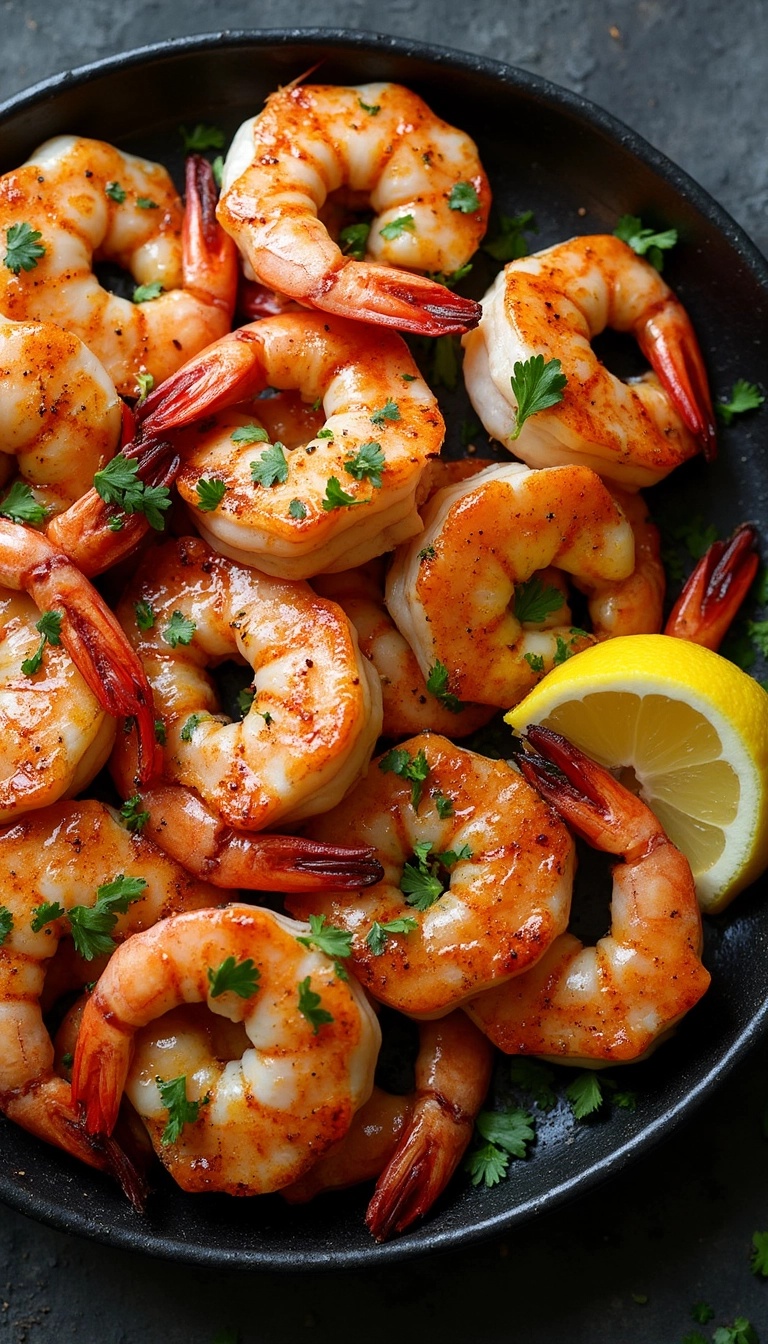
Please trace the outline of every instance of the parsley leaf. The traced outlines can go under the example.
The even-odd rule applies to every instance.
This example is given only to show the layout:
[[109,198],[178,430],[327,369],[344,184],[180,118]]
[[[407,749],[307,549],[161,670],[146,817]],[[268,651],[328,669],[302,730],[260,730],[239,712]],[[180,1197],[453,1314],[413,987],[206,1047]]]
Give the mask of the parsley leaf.
[[370,223],[357,223],[342,229],[339,234],[339,243],[344,254],[358,261],[364,261],[367,241],[371,227]]
[[758,409],[764,403],[765,399],[758,386],[740,378],[733,384],[730,402],[715,402],[715,410],[726,425],[730,425],[735,415]]
[[545,664],[543,656],[531,653],[527,653],[522,656],[524,660],[535,674],[539,674],[544,672]]
[[603,1103],[603,1095],[600,1081],[594,1071],[585,1071],[578,1074],[574,1080],[565,1090],[565,1095],[571,1105],[575,1119],[582,1119],[598,1110]]
[[382,955],[390,935],[401,933],[406,934],[418,930],[418,922],[412,917],[407,916],[396,918],[383,924],[375,920],[365,940],[373,955],[378,956]]
[[2,945],[13,930],[14,922],[12,913],[7,907],[0,905],[0,945]]
[[743,1317],[737,1317],[732,1326],[718,1327],[712,1337],[713,1344],[759,1344],[757,1333],[749,1321]]
[[528,243],[524,235],[525,230],[537,234],[538,228],[532,211],[526,211],[516,216],[508,217],[502,215],[499,220],[499,233],[494,239],[483,244],[483,250],[496,260],[503,263],[521,258],[529,254]]
[[429,766],[423,748],[420,748],[416,756],[412,759],[404,748],[393,748],[379,760],[379,769],[383,772],[391,771],[401,777],[410,780],[412,784],[411,805],[416,811],[422,796],[423,786],[429,772]]
[[117,180],[107,182],[105,188],[105,194],[119,204],[125,203],[126,198],[126,192]]
[[426,277],[449,289],[454,289],[457,283],[473,270],[472,262],[467,262],[462,266],[451,272],[438,271],[434,272],[426,272]]
[[427,690],[448,710],[455,714],[461,713],[465,706],[456,696],[448,690],[449,671],[447,667],[438,659],[430,669],[426,683]]
[[327,439],[332,440],[334,437],[334,431],[328,428],[324,428],[319,430],[316,437],[319,439]]
[[276,483],[284,484],[288,477],[288,465],[284,452],[282,443],[276,442],[267,449],[260,457],[258,461],[254,460],[249,465],[253,482],[269,488]]
[[230,436],[232,442],[252,444],[253,443],[269,443],[269,436],[266,431],[260,426],[251,423],[247,425],[238,427]]
[[565,600],[561,591],[555,585],[544,588],[538,575],[534,574],[530,579],[516,586],[514,596],[514,615],[520,623],[541,624],[552,614],[563,606]]
[[562,372],[561,361],[555,358],[546,362],[543,355],[536,355],[523,362],[517,361],[514,365],[514,373],[510,381],[517,404],[515,431],[509,436],[512,441],[517,439],[525,422],[530,416],[560,403],[563,399],[563,390],[567,384],[567,378]]
[[354,458],[344,462],[345,471],[359,481],[368,478],[375,489],[381,488],[382,482],[381,473],[385,466],[385,456],[379,443],[375,441],[368,441],[360,446]]
[[401,419],[399,408],[396,402],[388,398],[383,407],[376,410],[371,414],[370,419],[377,429],[385,428],[385,422],[390,421],[397,421]]
[[170,492],[167,486],[149,487],[137,476],[139,463],[137,458],[128,459],[121,453],[116,456],[100,471],[94,475],[94,488],[105,503],[116,505],[126,514],[143,513],[154,530],[161,531],[164,525],[162,514],[171,506]]
[[469,846],[464,844],[457,850],[450,850],[442,852],[436,852],[433,857],[439,863],[447,868],[451,868],[460,861],[467,861],[472,859],[472,852]]
[[193,619],[185,617],[181,611],[174,610],[170,620],[162,634],[162,639],[174,649],[180,644],[186,646],[191,643],[196,627],[196,623]]
[[417,842],[414,847],[417,864],[408,863],[404,864],[400,887],[408,903],[422,913],[427,910],[444,894],[444,888],[440,878],[436,875],[437,863],[428,866],[427,855],[432,847],[431,842]]
[[204,1102],[199,1101],[189,1102],[186,1096],[186,1074],[166,1082],[157,1076],[156,1081],[163,1106],[168,1110],[169,1117],[161,1138],[161,1144],[166,1145],[175,1143],[181,1135],[185,1124],[194,1123],[198,1118],[200,1107]]
[[556,638],[556,650],[553,656],[553,667],[560,666],[572,656],[572,650],[559,634]]
[[157,202],[148,197],[138,196],[135,203],[137,208],[144,210],[159,209]]
[[[351,495],[343,490],[337,477],[333,476],[326,482],[326,492],[322,504],[324,511],[330,511],[336,508],[357,506],[369,502],[362,499],[356,499]],[[348,463],[344,467],[348,469]]]
[[260,972],[250,957],[238,963],[234,956],[230,954],[217,969],[207,967],[207,976],[210,988],[209,994],[211,998],[215,998],[226,992],[231,992],[244,999],[252,997],[259,988]]
[[553,1109],[557,1099],[551,1085],[554,1079],[554,1074],[551,1068],[536,1060],[519,1057],[511,1061],[509,1075],[511,1082],[530,1095],[541,1110]]
[[158,719],[154,721],[154,726],[155,740],[159,745],[164,746],[166,743],[167,738],[165,726],[163,720]]
[[480,201],[476,190],[472,183],[467,181],[460,181],[454,185],[448,198],[448,203],[451,210],[467,214],[477,211],[480,207]]
[[138,600],[134,605],[135,614],[137,626],[142,630],[146,631],[154,627],[156,616],[154,610],[149,602],[142,600]]
[[6,232],[7,249],[4,260],[5,265],[16,277],[22,269],[28,272],[37,267],[38,259],[45,255],[47,249],[38,242],[42,236],[40,230],[35,230],[26,222],[12,224]]
[[216,127],[199,123],[189,133],[184,125],[179,127],[179,132],[182,138],[185,153],[199,153],[209,149],[222,149],[225,142],[224,132]]
[[40,932],[45,925],[54,921],[64,916],[66,912],[63,906],[58,902],[44,902],[32,910],[33,917],[31,923],[31,928],[33,932]]
[[76,952],[88,960],[103,954],[109,954],[115,949],[111,934],[117,922],[118,914],[126,912],[130,905],[141,897],[147,885],[145,878],[128,877],[120,873],[112,882],[104,884],[97,889],[97,899],[92,907],[76,906],[69,910],[68,916]]
[[376,116],[380,110],[380,105],[368,105],[360,98],[357,99],[362,110],[363,110],[372,116]]
[[326,916],[309,914],[310,934],[305,936],[297,936],[296,941],[307,948],[315,947],[333,959],[350,957],[352,950],[352,934],[342,929],[326,923]]
[[457,388],[459,369],[458,348],[456,340],[452,335],[435,338],[434,343],[434,353],[432,367],[432,381],[435,386],[442,386],[451,391]]
[[643,227],[641,219],[630,215],[624,215],[619,219],[614,235],[629,245],[636,254],[647,258],[657,271],[662,272],[664,263],[663,252],[675,246],[678,240],[678,232],[674,228],[655,233],[651,228]]
[[476,1118],[476,1128],[483,1138],[516,1157],[523,1159],[526,1155],[527,1144],[533,1140],[535,1135],[533,1117],[519,1107],[502,1111],[481,1111]]
[[140,832],[146,824],[150,817],[150,812],[141,809],[141,796],[137,793],[125,802],[120,810],[120,816],[129,832],[136,833]]
[[394,240],[401,236],[402,233],[407,231],[413,233],[416,231],[414,218],[412,214],[401,216],[382,227],[380,231],[382,237],[388,240]]
[[46,508],[36,501],[29,485],[20,480],[16,480],[0,505],[0,515],[7,517],[12,521],[18,523],[40,524],[46,516]]
[[34,676],[42,665],[43,653],[46,643],[56,646],[61,644],[61,633],[62,613],[55,611],[44,611],[35,626],[41,636],[38,648],[31,657],[22,661],[21,668],[23,674],[27,676]]
[[133,292],[133,302],[137,304],[154,300],[160,297],[164,290],[163,286],[160,282],[156,281],[148,284],[137,286]]
[[509,1164],[509,1156],[492,1144],[488,1143],[469,1152],[464,1160],[463,1168],[471,1177],[473,1186],[477,1186],[482,1182],[488,1189],[499,1183],[502,1178],[506,1176]]
[[419,551],[417,558],[422,562],[426,560],[434,559],[436,555],[436,551],[434,545],[428,545],[428,546]]
[[205,713],[193,713],[186,720],[181,730],[180,735],[181,740],[187,742],[191,742],[193,737],[194,731],[199,724],[207,717]]
[[303,520],[307,515],[307,510],[306,505],[300,500],[294,497],[289,504],[289,516],[296,520]]
[[768,1232],[755,1232],[752,1237],[753,1250],[751,1254],[750,1265],[753,1274],[768,1278]]
[[200,478],[196,484],[196,492],[198,496],[198,510],[207,512],[216,509],[221,502],[227,490],[226,482],[217,478]]
[[707,1303],[702,1301],[693,1305],[691,1312],[691,1316],[694,1321],[700,1324],[706,1324],[715,1317],[715,1310]]
[[144,372],[140,372],[135,375],[135,379],[139,397],[139,403],[145,400],[154,387],[154,375]]
[[433,796],[437,812],[440,819],[446,819],[450,817],[454,814],[454,804],[452,800],[441,793],[437,791]]
[[299,1011],[313,1027],[313,1035],[317,1035],[322,1025],[333,1022],[332,1014],[320,1006],[321,1002],[320,995],[310,989],[311,976],[308,976],[298,984],[298,1007]]

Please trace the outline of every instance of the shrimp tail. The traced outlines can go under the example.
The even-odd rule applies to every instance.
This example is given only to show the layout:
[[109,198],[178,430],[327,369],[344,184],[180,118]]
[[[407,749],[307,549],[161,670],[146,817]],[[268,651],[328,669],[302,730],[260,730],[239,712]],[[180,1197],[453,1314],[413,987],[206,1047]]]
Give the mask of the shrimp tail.
[[55,1146],[91,1167],[101,1170],[108,1168],[108,1160],[102,1144],[88,1133],[70,1101],[68,1084],[60,1077],[53,1075],[36,1081],[25,1092],[2,1097],[2,1111],[10,1119],[37,1137]]
[[141,1214],[145,1212],[149,1189],[147,1179],[123,1147],[112,1136],[102,1140],[107,1168],[119,1185],[131,1204],[135,1212]]
[[187,363],[150,394],[137,409],[136,415],[143,441],[161,439],[172,430],[182,428],[203,416],[208,415],[256,395],[265,388],[267,380],[260,354],[260,341],[252,327],[244,327],[220,339]]
[[691,321],[682,305],[672,296],[658,305],[638,326],[636,333],[639,345],[670,397],[689,431],[697,438],[707,461],[713,461],[717,455],[715,418],[703,358]]
[[690,641],[716,651],[732,622],[751,585],[758,567],[757,530],[752,524],[745,523],[738,527],[728,542],[715,541],[692,572],[671,612],[665,628],[665,634]]
[[381,1175],[366,1213],[366,1224],[376,1241],[382,1242],[394,1232],[401,1232],[428,1211],[447,1185],[470,1141],[473,1130],[473,1121],[440,1094],[436,1093],[419,1106],[394,1155]]
[[78,1037],[72,1069],[71,1094],[72,1105],[83,1117],[89,1135],[111,1136],[117,1122],[133,1043],[117,1024],[108,1023],[100,1040],[90,1041],[81,1027]]
[[248,323],[267,317],[277,316],[288,311],[299,311],[299,305],[293,300],[257,281],[251,281],[241,277],[238,290],[237,311]]
[[359,263],[352,260],[325,280],[321,292],[304,295],[304,301],[314,307],[341,315],[427,336],[438,336],[465,333],[478,325],[482,312],[481,304],[460,296],[425,276],[371,263]]
[[222,309],[231,322],[236,302],[238,273],[236,245],[216,221],[218,191],[210,164],[201,155],[191,155],[187,158],[185,175],[186,199],[182,245],[183,288],[203,301]]

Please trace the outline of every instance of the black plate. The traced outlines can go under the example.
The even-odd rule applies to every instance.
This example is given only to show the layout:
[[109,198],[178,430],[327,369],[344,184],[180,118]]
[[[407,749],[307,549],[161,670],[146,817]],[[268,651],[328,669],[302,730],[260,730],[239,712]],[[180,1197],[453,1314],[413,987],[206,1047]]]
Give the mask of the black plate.
[[[269,91],[323,60],[319,78],[328,82],[399,81],[419,91],[436,111],[475,136],[499,206],[506,215],[532,208],[540,225],[536,246],[547,246],[575,233],[610,231],[625,211],[680,230],[680,243],[667,265],[667,276],[689,310],[701,340],[716,395],[726,392],[737,377],[761,381],[768,342],[768,267],[738,226],[686,175],[617,121],[581,98],[528,74],[485,59],[375,35],[299,29],[291,32],[225,33],[161,44],[61,75],[0,106],[0,172],[14,168],[45,138],[65,131],[97,136],[165,162],[178,177],[181,163],[178,123],[212,122],[231,133]],[[287,1208],[276,1195],[255,1202],[216,1196],[188,1197],[161,1176],[145,1218],[135,1216],[112,1184],[3,1121],[0,1196],[16,1209],[52,1224],[99,1240],[188,1262],[298,1269],[373,1264],[474,1240],[522,1221],[605,1178],[675,1127],[764,1032],[768,1018],[768,907],[762,882],[723,916],[707,922],[705,959],[713,975],[712,989],[669,1044],[631,1073],[639,1098],[636,1112],[617,1110],[594,1122],[575,1122],[566,1104],[538,1117],[538,1140],[528,1161],[513,1163],[508,1179],[492,1190],[472,1188],[466,1176],[457,1178],[424,1224],[381,1248],[372,1243],[362,1221],[368,1190],[339,1193],[302,1208]],[[721,455],[713,466],[690,462],[651,496],[674,515],[702,514],[726,532],[745,518],[768,524],[761,417],[747,418],[721,435]],[[460,419],[471,413],[462,392],[447,398],[450,446],[458,451]],[[510,1100],[504,1060],[497,1071],[496,1099]],[[467,292],[481,293],[490,276],[481,263]]]

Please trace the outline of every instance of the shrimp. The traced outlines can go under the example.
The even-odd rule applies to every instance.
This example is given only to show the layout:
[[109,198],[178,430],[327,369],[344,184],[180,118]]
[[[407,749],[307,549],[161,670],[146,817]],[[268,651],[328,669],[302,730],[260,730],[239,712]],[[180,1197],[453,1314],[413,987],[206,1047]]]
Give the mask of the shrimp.
[[[141,835],[128,833],[114,810],[101,803],[58,803],[0,829],[0,886],[3,938],[0,947],[0,1110],[25,1129],[94,1167],[108,1166],[104,1150],[85,1133],[71,1104],[69,1085],[53,1072],[54,1048],[43,1020],[40,1001],[48,965],[69,930],[69,914],[76,908],[94,907],[105,886],[120,877],[139,878],[145,884],[137,899],[130,896],[113,920],[117,939],[146,928],[165,915],[217,904],[217,891],[193,879]],[[107,935],[102,921],[101,944]]]
[[[165,543],[146,556],[116,610],[119,621],[146,671],[167,738],[163,767],[164,781],[195,789],[211,811],[236,831],[260,830],[281,821],[296,820],[334,806],[365,771],[382,723],[378,676],[359,652],[354,631],[340,609],[316,596],[307,585],[276,580],[215,554],[200,537]],[[231,723],[221,713],[217,693],[205,668],[233,658],[250,664],[254,672],[253,698],[242,721]],[[124,795],[132,789],[133,736],[119,733],[113,760],[115,780]]]
[[[41,645],[60,641],[100,707],[114,717],[126,715],[136,719],[139,747],[139,772],[142,779],[148,778],[153,768],[156,748],[152,692],[140,661],[106,603],[66,556],[44,536],[27,528],[0,518],[0,584],[16,592],[27,592],[41,613],[58,619],[57,632],[43,634]],[[28,676],[39,675],[32,669]]]
[[635,566],[629,577],[612,583],[591,584],[574,576],[574,586],[589,597],[589,613],[595,637],[599,640],[632,634],[657,633],[662,629],[666,578],[661,556],[661,543],[659,530],[650,518],[646,502],[639,492],[634,494],[608,483],[609,492],[632,528],[635,547]]
[[[486,430],[532,467],[578,462],[631,491],[656,483],[701,449],[708,459],[715,456],[714,415],[703,360],[688,314],[655,269],[612,234],[576,238],[508,265],[498,276],[483,300],[483,316],[477,331],[465,337],[464,376],[470,399]],[[515,441],[517,402],[510,382],[516,364],[535,356],[558,359],[568,381],[561,402],[526,418]],[[607,327],[633,333],[655,373],[625,383],[610,373],[592,352],[589,341]]]
[[[130,939],[113,956],[84,1009],[72,1074],[72,1098],[83,1105],[90,1134],[111,1134],[124,1088],[150,1133],[156,1151],[178,1184],[187,1191],[216,1190],[238,1195],[263,1194],[294,1182],[347,1133],[354,1114],[370,1096],[381,1037],[378,1021],[358,984],[341,978],[331,957],[297,941],[310,935],[309,927],[260,908],[239,904],[173,917]],[[207,1026],[186,1018],[167,1023],[163,1016],[183,1004],[206,1004],[211,1013],[245,1029],[245,1035],[232,1031],[219,1052]],[[170,1134],[168,1096],[162,1085],[173,1081],[197,1115]],[[228,965],[242,976],[238,992],[216,986]],[[239,1058],[231,1058],[231,1041],[239,1042]],[[152,1025],[150,1032],[137,1039],[138,1030]]]
[[94,476],[116,453],[121,438],[123,405],[105,369],[80,339],[50,322],[16,322],[0,319],[0,475],[5,482],[17,471],[21,479],[33,487],[35,501],[51,516],[62,512],[90,489]]
[[518,758],[522,772],[556,810],[594,847],[624,858],[613,870],[611,931],[593,947],[586,947],[569,932],[557,938],[531,972],[472,1000],[464,1007],[473,1021],[505,1053],[540,1055],[596,1067],[604,1063],[633,1061],[645,1055],[700,1000],[711,980],[701,961],[702,925],[689,863],[669,840],[649,808],[615,780],[611,774],[549,729],[531,726],[526,739],[536,754]]
[[415,1088],[408,1095],[394,1096],[375,1086],[371,1098],[356,1114],[347,1135],[337,1149],[318,1161],[301,1181],[281,1191],[288,1203],[303,1203],[326,1190],[343,1188],[376,1177],[380,1177],[366,1216],[367,1225],[377,1240],[383,1242],[392,1231],[402,1231],[431,1208],[450,1180],[472,1137],[474,1121],[489,1088],[493,1058],[492,1046],[460,1010],[436,1022],[424,1023],[419,1026],[419,1050],[415,1066]]
[[462,705],[449,695],[441,699],[429,689],[413,652],[388,613],[384,601],[384,577],[382,563],[373,560],[368,565],[334,574],[317,576],[311,583],[316,592],[340,605],[356,629],[361,650],[377,671],[381,681],[383,708],[382,734],[396,740],[426,730],[432,730],[456,738],[472,733],[489,721],[495,708],[481,705]]
[[[434,336],[468,330],[479,320],[479,305],[414,272],[453,273],[469,261],[485,232],[491,198],[489,185],[472,139],[436,117],[418,96],[399,85],[380,83],[346,87],[294,84],[269,96],[264,112],[241,125],[226,157],[217,216],[246,259],[248,277],[312,308],[336,315]],[[344,256],[318,215],[330,193],[343,193],[352,209],[370,208],[376,213],[367,234],[365,261]]]
[[[353,898],[334,891],[311,897],[289,895],[286,906],[298,919],[319,913],[352,936],[351,968],[375,999],[419,1019],[439,1018],[489,986],[520,974],[536,962],[567,925],[574,868],[574,844],[564,824],[508,763],[478,756],[437,735],[421,734],[378,759],[352,796],[304,829],[310,837],[332,842],[350,838],[373,844],[384,869],[384,880]],[[390,922],[402,926],[388,931]]]
[[[642,505],[633,506],[635,525],[642,529],[637,551],[633,527],[606,486],[590,468],[574,465],[534,471],[520,464],[494,465],[466,482],[437,492],[424,509],[425,531],[396,554],[387,578],[386,604],[426,676],[441,663],[448,673],[447,689],[460,699],[499,706],[515,705],[550,668],[593,641],[634,627],[634,633],[658,631],[661,621],[662,571]],[[572,574],[577,585],[589,593],[594,635],[574,627],[558,570]]]
[[741,524],[727,542],[715,541],[692,572],[671,612],[664,630],[665,634],[685,639],[717,651],[753,581],[759,564],[757,545],[758,536],[756,528],[750,524]]
[[[53,321],[79,337],[103,364],[119,393],[137,397],[139,373],[161,382],[196,352],[229,330],[236,294],[237,265],[233,244],[217,227],[214,214],[216,193],[209,166],[194,156],[187,163],[187,210],[184,214],[175,188],[165,168],[125,153],[101,141],[66,135],[44,142],[24,165],[0,178],[0,231],[8,248],[0,276],[0,314],[19,320]],[[118,263],[132,274],[140,287],[135,304],[104,290],[92,271],[94,258]]]

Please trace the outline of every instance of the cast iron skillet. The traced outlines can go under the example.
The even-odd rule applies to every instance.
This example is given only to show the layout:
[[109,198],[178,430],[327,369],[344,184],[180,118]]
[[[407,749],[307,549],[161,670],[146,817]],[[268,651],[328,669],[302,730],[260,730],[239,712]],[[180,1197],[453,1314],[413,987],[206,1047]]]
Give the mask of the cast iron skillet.
[[[607,113],[539,78],[486,59],[376,35],[317,30],[258,32],[228,32],[159,44],[57,76],[0,106],[0,172],[18,166],[40,141],[63,131],[99,137],[165,162],[178,177],[181,166],[179,123],[213,122],[231,133],[268,92],[322,61],[318,80],[345,83],[392,79],[414,88],[440,114],[475,136],[501,212],[534,211],[540,230],[534,245],[544,247],[576,233],[610,231],[625,211],[679,230],[680,240],[666,271],[692,316],[708,362],[714,393],[721,396],[737,377],[761,381],[768,338],[768,266],[730,217],[680,170]],[[679,1124],[762,1034],[768,1021],[768,904],[762,882],[723,916],[707,922],[705,960],[713,975],[711,990],[669,1043],[625,1080],[639,1092],[636,1112],[615,1110],[592,1122],[575,1122],[565,1102],[538,1117],[538,1139],[529,1160],[512,1163],[509,1178],[491,1190],[472,1188],[467,1177],[458,1176],[425,1223],[383,1247],[375,1247],[363,1225],[366,1189],[328,1196],[307,1206],[288,1209],[276,1195],[256,1201],[185,1195],[159,1173],[148,1213],[138,1218],[110,1182],[2,1121],[0,1195],[10,1206],[58,1227],[114,1244],[188,1262],[299,1269],[377,1263],[469,1242],[522,1221],[611,1175]],[[699,512],[725,534],[746,517],[768,528],[761,417],[750,417],[722,434],[720,458],[708,468],[697,458],[652,494],[652,505],[680,518]],[[449,450],[459,452],[459,421],[471,413],[462,392],[446,398]],[[599,912],[580,893],[581,931],[598,937],[607,922],[604,896]],[[513,1100],[506,1061],[499,1061],[494,1096],[499,1105]],[[493,271],[481,260],[466,292],[481,294]]]

